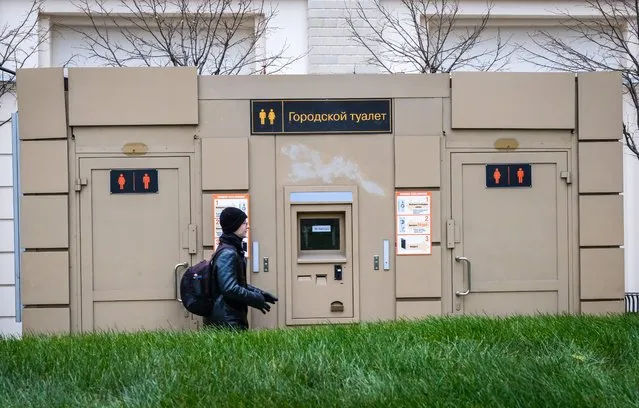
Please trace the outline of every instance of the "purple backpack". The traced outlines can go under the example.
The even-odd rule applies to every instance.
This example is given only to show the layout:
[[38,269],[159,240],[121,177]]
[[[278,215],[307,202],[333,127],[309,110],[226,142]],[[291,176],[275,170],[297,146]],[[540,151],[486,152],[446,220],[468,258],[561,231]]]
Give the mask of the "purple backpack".
[[213,308],[214,298],[212,291],[213,266],[217,256],[226,245],[221,243],[218,247],[211,260],[203,260],[198,263],[187,268],[181,279],[180,286],[180,295],[183,306],[190,312],[199,316],[208,316]]

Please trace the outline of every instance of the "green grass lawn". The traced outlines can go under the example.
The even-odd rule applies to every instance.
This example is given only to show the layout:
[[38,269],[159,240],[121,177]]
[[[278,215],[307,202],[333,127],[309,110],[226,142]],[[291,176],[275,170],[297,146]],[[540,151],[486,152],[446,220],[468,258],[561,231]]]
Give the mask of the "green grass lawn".
[[639,406],[639,315],[628,315],[612,317],[559,316],[497,318],[435,318],[417,322],[398,322],[230,333],[209,330],[184,333],[151,332],[132,334],[99,334],[0,340],[0,407],[194,407],[241,406],[267,408],[312,406],[319,407],[418,407],[422,406],[473,407],[612,407]]

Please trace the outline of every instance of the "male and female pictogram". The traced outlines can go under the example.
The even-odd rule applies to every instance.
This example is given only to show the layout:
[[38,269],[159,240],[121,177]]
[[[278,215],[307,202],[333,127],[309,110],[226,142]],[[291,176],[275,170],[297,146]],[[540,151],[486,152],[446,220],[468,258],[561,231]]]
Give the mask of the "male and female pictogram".
[[498,165],[490,164],[486,166],[486,187],[531,187],[532,183],[531,164],[500,164]]
[[113,194],[138,193],[158,193],[158,173],[157,169],[137,169],[133,170],[129,169],[114,169],[110,171],[110,192]]

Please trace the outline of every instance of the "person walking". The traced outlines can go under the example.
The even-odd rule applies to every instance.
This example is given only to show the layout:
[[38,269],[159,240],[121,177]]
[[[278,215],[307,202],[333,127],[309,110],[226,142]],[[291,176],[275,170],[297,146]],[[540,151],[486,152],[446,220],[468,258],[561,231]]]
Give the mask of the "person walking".
[[249,306],[259,310],[265,314],[270,311],[270,304],[277,302],[278,298],[268,292],[247,283],[246,274],[246,260],[242,243],[247,234],[249,228],[247,216],[242,210],[234,207],[227,207],[220,213],[220,224],[223,232],[219,239],[219,246],[213,257],[211,292],[215,298],[210,315],[204,317],[205,327],[220,327],[241,330],[249,330],[249,325],[247,316]]

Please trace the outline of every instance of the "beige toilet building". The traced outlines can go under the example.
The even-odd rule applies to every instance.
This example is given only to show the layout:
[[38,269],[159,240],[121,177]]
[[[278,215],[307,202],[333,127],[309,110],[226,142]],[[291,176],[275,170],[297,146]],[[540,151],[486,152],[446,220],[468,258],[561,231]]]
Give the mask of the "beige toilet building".
[[70,333],[102,330],[189,329],[200,327],[200,318],[187,313],[179,301],[178,284],[184,268],[212,255],[219,230],[216,217],[225,206],[238,206],[249,214],[250,234],[247,240],[249,282],[278,294],[280,301],[268,314],[251,313],[253,328],[347,323],[447,315],[624,313],[623,203],[622,198],[622,85],[617,73],[466,73],[415,75],[198,76],[194,68],[69,68],[66,80],[61,68],[21,69],[17,78],[20,146],[20,280],[24,333]]

